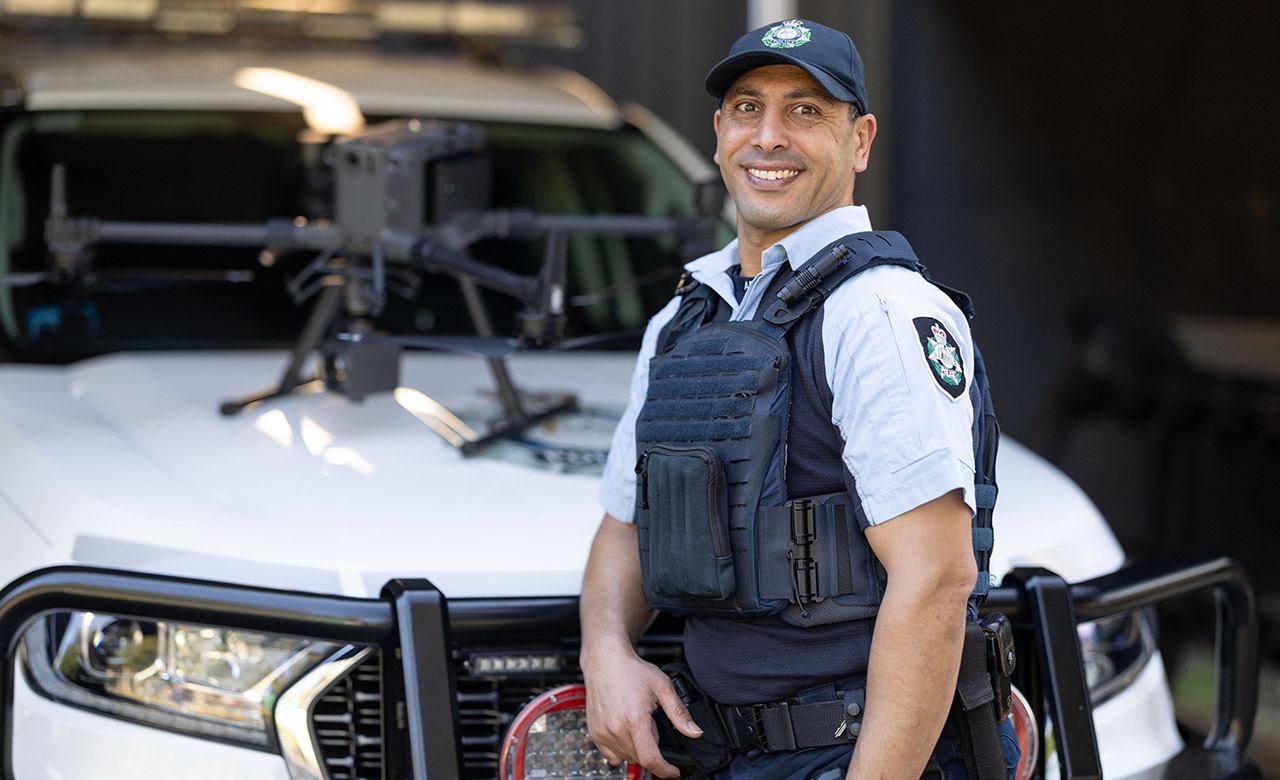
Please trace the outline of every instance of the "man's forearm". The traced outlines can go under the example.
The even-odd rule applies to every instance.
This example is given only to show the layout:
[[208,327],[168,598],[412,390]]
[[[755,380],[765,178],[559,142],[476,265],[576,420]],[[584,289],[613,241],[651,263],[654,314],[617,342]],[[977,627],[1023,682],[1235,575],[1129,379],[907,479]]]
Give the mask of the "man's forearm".
[[887,595],[876,624],[867,678],[867,710],[848,776],[862,780],[878,780],[882,778],[918,778],[933,751],[948,714],[956,684],[963,641],[964,601],[937,597],[921,599],[904,598],[895,603]]
[[967,600],[977,573],[971,546],[970,513],[957,490],[867,530],[868,539],[888,574],[885,594],[875,623],[867,677],[867,708],[849,771],[850,778],[869,780],[892,778],[911,780],[920,777],[945,723],[954,695],[964,638]]
[[584,578],[580,609],[582,644],[580,663],[587,688],[587,714],[589,733],[604,757],[612,763],[635,760],[659,777],[677,777],[680,771],[663,758],[658,747],[657,728],[651,713],[660,705],[674,725],[690,738],[702,734],[665,673],[636,654],[634,644],[653,617],[643,595],[635,527],[606,515],[594,540]]
[[585,572],[580,604],[580,617],[582,636],[582,665],[587,667],[601,651],[606,652],[633,645],[653,617],[643,597],[635,528],[606,514],[593,542]]

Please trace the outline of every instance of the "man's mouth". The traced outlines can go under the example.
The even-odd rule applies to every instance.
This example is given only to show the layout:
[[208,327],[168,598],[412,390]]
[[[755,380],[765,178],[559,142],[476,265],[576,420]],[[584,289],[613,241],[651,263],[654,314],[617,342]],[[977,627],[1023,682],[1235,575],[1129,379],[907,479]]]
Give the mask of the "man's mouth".
[[748,173],[754,177],[770,181],[786,179],[793,177],[799,174],[800,170],[767,170],[752,168],[747,168]]

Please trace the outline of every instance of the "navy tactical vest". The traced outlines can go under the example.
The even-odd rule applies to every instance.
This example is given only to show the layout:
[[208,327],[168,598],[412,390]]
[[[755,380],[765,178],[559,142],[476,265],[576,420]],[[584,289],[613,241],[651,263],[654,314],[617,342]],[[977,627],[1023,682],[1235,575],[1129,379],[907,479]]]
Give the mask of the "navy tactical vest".
[[[787,452],[793,361],[786,334],[841,283],[866,268],[892,263],[928,275],[904,238],[893,232],[851,234],[832,243],[788,278],[779,273],[751,322],[712,321],[714,294],[696,283],[680,291],[684,299],[650,363],[648,394],[637,421],[637,524],[644,591],[651,607],[693,617],[747,619],[777,615],[793,625],[812,626],[873,617],[883,595],[884,573],[860,529],[858,500],[846,490],[794,497],[788,489]],[[975,346],[969,391],[974,413],[976,504],[973,538],[979,573],[971,604],[974,610],[989,588],[988,562],[992,546],[991,513],[995,500],[994,464],[998,433],[988,391],[985,367]],[[967,316],[973,316],[968,297],[938,284]]]

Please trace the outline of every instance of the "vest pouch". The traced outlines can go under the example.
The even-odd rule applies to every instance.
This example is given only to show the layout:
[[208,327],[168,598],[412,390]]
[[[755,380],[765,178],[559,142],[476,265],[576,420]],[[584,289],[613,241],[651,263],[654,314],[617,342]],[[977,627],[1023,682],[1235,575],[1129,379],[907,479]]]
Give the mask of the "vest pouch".
[[653,445],[645,452],[640,464],[641,505],[637,520],[642,558],[646,594],[652,603],[668,599],[692,598],[714,600],[729,600],[735,592],[735,579],[728,527],[728,514],[723,464],[714,449],[708,446]]

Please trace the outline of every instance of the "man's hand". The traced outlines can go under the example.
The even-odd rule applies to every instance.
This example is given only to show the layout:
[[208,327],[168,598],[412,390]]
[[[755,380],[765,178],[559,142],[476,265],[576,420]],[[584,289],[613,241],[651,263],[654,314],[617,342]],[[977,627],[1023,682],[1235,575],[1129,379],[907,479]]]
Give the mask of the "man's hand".
[[660,706],[679,731],[692,738],[702,735],[665,673],[636,654],[633,644],[652,619],[642,591],[635,526],[606,515],[594,540],[586,568],[580,607],[583,643],[580,661],[587,690],[587,715],[589,734],[606,759],[614,764],[625,761],[638,763],[659,777],[677,777],[680,771],[662,758],[657,746],[657,726],[651,714]]
[[670,679],[661,670],[630,652],[628,657],[620,657],[602,663],[587,678],[587,717],[590,736],[606,759],[614,764],[624,761],[639,763],[658,777],[678,777],[681,771],[663,759],[658,748],[658,731],[652,714],[660,705],[674,726],[687,736],[696,738],[702,733],[678,696]]

